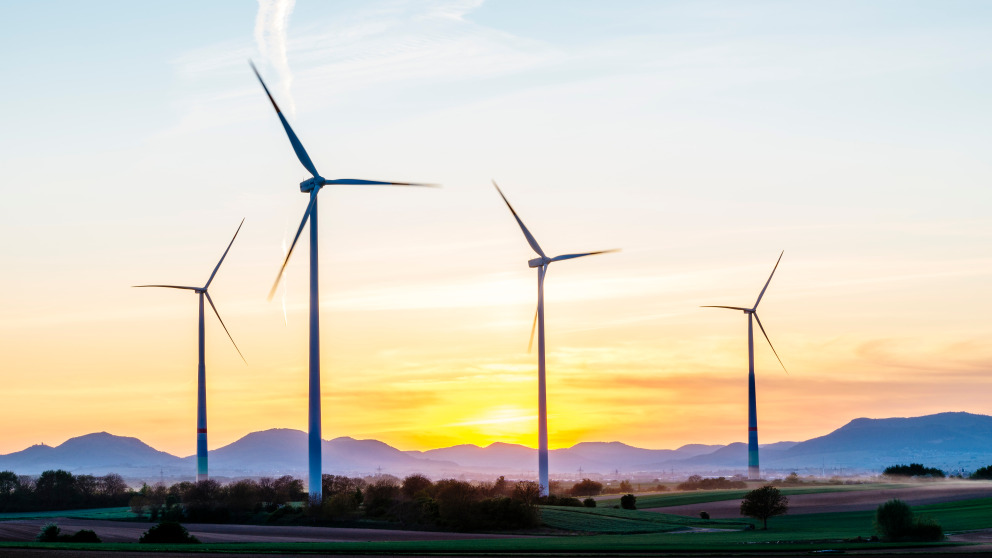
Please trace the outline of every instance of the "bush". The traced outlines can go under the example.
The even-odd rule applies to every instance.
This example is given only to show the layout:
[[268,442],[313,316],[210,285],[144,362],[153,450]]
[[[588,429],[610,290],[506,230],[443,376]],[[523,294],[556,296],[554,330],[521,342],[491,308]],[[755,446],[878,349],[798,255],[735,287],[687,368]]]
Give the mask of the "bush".
[[394,504],[400,493],[400,488],[392,479],[386,478],[382,478],[367,486],[364,495],[363,499],[366,515],[370,517],[377,517],[384,516]]
[[881,505],[877,508],[875,520],[875,528],[884,540],[891,541],[938,541],[944,538],[942,527],[934,520],[930,518],[915,518],[909,505],[896,498]]
[[68,542],[87,543],[98,543],[102,542],[101,540],[94,531],[83,529],[70,536],[63,536],[62,539]]
[[98,543],[102,541],[93,530],[81,530],[72,535],[63,535],[58,525],[54,523],[47,523],[41,530],[36,538],[37,542],[69,542],[92,543]]
[[49,523],[43,526],[36,538],[37,542],[56,542],[59,540],[60,528],[56,523]]
[[933,518],[927,517],[921,517],[914,520],[912,539],[919,541],[940,541],[944,539],[944,535],[942,527]]
[[551,494],[546,497],[541,498],[538,503],[545,505],[554,506],[577,507],[583,507],[583,502],[576,498],[564,496],[560,496],[553,494]]
[[909,505],[902,501],[897,499],[893,499],[886,502],[878,507],[876,511],[875,524],[876,531],[880,534],[883,539],[890,540],[898,540],[908,535],[912,528],[913,522],[913,513]]
[[710,519],[710,515],[709,513],[705,511],[701,511],[699,514],[700,518],[704,520],[708,520]]
[[623,509],[628,509],[632,510],[636,509],[636,496],[633,494],[626,494],[620,498],[620,504]]
[[710,478],[704,478],[699,475],[691,475],[687,480],[675,486],[677,490],[700,490],[729,489],[746,488],[746,482],[731,480],[724,477]]
[[586,477],[572,487],[569,492],[571,496],[593,496],[602,493],[604,484],[587,478]]
[[588,508],[595,508],[597,504],[596,500],[590,497],[583,500],[583,505]]
[[190,544],[198,544],[200,541],[193,536],[189,534],[187,528],[176,522],[162,522],[148,529],[139,539],[139,543],[150,543],[179,544],[187,543]]

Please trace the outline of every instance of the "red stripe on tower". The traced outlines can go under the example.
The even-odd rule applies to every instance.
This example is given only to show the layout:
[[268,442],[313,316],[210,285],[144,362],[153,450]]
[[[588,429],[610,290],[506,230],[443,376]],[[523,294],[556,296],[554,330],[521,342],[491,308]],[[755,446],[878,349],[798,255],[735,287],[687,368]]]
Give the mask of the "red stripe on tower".
[[207,429],[205,428],[198,428],[197,431],[198,434],[202,433],[205,434],[207,433]]

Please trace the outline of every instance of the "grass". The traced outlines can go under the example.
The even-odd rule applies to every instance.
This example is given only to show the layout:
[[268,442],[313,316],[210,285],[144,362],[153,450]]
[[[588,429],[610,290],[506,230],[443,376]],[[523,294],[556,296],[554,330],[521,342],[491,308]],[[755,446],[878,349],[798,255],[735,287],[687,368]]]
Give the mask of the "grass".
[[[769,530],[708,532],[677,531],[673,529],[688,527],[740,528],[741,523],[729,520],[704,521],[696,518],[633,510],[617,510],[610,508],[582,508],[544,507],[542,513],[548,525],[564,525],[568,521],[588,529],[594,527],[608,531],[592,535],[444,541],[318,543],[233,543],[193,545],[142,545],[135,543],[105,543],[101,545],[32,543],[0,543],[0,555],[3,548],[49,548],[110,551],[168,551],[190,553],[225,552],[363,554],[425,554],[602,553],[725,552],[762,554],[781,551],[800,552],[823,549],[854,550],[941,546],[947,543],[860,543],[843,541],[873,535],[872,523],[874,511],[776,516],[769,520]],[[976,499],[913,508],[915,513],[932,516],[949,532],[986,528],[992,528],[992,499]]]
[[24,519],[39,519],[63,517],[79,519],[122,520],[133,520],[136,516],[131,512],[129,507],[115,507],[113,508],[82,509],[47,511],[23,512],[0,513],[0,521]]
[[546,526],[569,531],[600,533],[628,534],[677,531],[692,527],[718,528],[739,530],[744,527],[745,521],[725,520],[704,520],[696,518],[642,511],[605,508],[554,507],[544,506],[540,509],[542,521]]
[[[705,503],[717,501],[741,499],[751,489],[729,489],[725,490],[706,490],[638,495],[636,503],[638,508],[644,509]],[[864,484],[860,485],[832,485],[789,487],[778,487],[782,494],[787,496],[792,495],[853,491],[886,489],[903,487],[908,485],[888,484]],[[597,505],[603,507],[611,507],[620,503],[619,496],[613,498],[598,500]]]

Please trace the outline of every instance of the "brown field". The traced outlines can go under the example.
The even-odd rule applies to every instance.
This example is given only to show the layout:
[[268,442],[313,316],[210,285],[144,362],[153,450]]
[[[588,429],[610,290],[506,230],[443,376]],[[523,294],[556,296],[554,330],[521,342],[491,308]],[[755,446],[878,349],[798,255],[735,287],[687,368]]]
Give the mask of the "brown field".
[[[835,492],[789,496],[789,515],[800,514],[865,511],[873,510],[886,501],[897,498],[912,506],[917,506],[977,498],[992,498],[992,483],[971,481],[937,481],[933,482],[922,482],[914,487],[871,490]],[[693,516],[697,516],[699,512],[705,510],[714,518],[740,518],[740,499],[649,509],[647,511]]]
[[[397,541],[445,540],[511,538],[517,535],[502,535],[378,529],[340,528],[297,526],[278,526],[215,524],[183,524],[186,528],[203,543],[315,542]],[[63,533],[72,533],[82,529],[92,529],[105,542],[137,542],[140,536],[156,523],[58,518],[15,520],[0,522],[0,541],[34,541],[43,526],[49,523],[57,523]]]

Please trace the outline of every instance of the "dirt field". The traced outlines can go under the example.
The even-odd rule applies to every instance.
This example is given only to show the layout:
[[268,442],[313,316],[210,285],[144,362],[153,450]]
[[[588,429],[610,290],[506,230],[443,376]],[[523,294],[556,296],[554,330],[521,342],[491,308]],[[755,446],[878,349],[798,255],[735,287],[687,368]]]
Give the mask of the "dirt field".
[[[873,510],[886,501],[895,498],[901,499],[911,506],[915,506],[978,498],[992,498],[992,483],[970,481],[925,483],[909,488],[824,493],[789,496],[789,515],[800,514],[863,511]],[[740,518],[740,499],[670,507],[652,508],[647,511],[693,516],[698,516],[700,511],[707,511],[712,518]]]
[[[237,542],[334,542],[357,541],[403,541],[511,538],[515,535],[501,535],[395,530],[292,526],[231,525],[223,524],[184,524],[191,533],[204,543]],[[59,525],[63,533],[73,533],[82,529],[91,529],[105,542],[137,542],[140,536],[155,523],[140,523],[60,518],[45,519],[16,520],[0,522],[0,541],[33,541],[44,524],[53,522]]]

